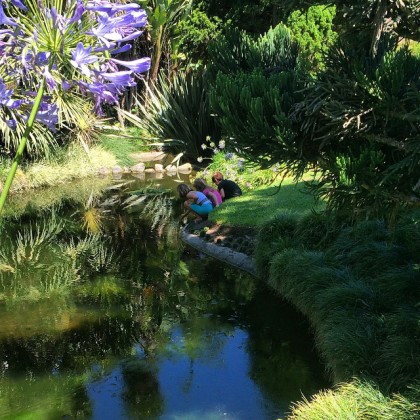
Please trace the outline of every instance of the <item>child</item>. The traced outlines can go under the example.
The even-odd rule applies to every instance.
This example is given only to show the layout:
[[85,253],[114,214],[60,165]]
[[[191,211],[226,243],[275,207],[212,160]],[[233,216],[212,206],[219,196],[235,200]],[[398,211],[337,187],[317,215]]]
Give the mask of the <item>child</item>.
[[241,196],[242,192],[239,186],[234,182],[230,180],[225,180],[222,173],[218,171],[215,171],[212,177],[212,181],[217,185],[218,189],[223,201],[230,198],[235,197]]
[[177,190],[181,198],[186,198],[186,201],[184,203],[184,207],[194,213],[197,217],[194,221],[199,222],[203,220],[203,219],[207,219],[208,214],[213,208],[211,201],[201,192],[197,191],[194,191],[187,185],[183,183],[178,185]]
[[222,198],[220,194],[217,190],[206,184],[205,180],[201,178],[196,178],[193,184],[193,185],[196,190],[201,192],[206,195],[206,197],[210,199],[213,205],[213,208],[218,207],[222,202]]

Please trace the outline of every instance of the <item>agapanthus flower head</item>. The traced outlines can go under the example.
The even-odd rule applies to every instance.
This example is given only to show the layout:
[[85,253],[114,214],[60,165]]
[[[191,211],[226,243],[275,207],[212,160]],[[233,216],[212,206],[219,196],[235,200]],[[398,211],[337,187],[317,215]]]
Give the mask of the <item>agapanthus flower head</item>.
[[[125,52],[131,49],[131,44],[124,42],[142,35],[139,29],[147,24],[146,14],[137,3],[121,4],[115,1],[97,0],[68,0],[64,9],[43,8],[44,2],[38,4],[46,26],[22,17],[19,23],[22,27],[17,26],[17,22],[7,16],[3,7],[4,1],[0,0],[0,24],[7,26],[0,30],[0,66],[7,62],[7,67],[13,75],[13,85],[22,85],[28,88],[38,83],[43,77],[49,90],[55,89],[59,85],[62,90],[78,89],[93,98],[96,110],[100,113],[100,103],[118,104],[118,98],[126,87],[136,86],[135,73],[144,73],[150,69],[150,58],[140,58],[128,61],[110,58],[110,54]],[[17,107],[20,102],[13,98],[14,94],[3,86],[0,106]],[[58,38],[58,44],[54,44],[54,50],[45,50],[50,45],[44,40],[55,33]],[[12,5],[27,11],[23,0],[11,0]],[[49,127],[53,125],[40,114]],[[86,33],[87,21],[90,25],[90,30]],[[19,92],[18,97],[24,97],[23,93]]]

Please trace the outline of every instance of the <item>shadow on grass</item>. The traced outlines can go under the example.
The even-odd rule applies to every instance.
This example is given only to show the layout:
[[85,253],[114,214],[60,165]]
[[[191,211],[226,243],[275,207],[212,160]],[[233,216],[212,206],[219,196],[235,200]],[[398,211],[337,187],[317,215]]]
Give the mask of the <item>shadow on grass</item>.
[[226,201],[210,215],[210,219],[218,223],[225,223],[231,225],[254,226],[259,226],[279,213],[286,211],[294,213],[301,217],[315,210],[319,211],[325,209],[325,204],[321,202],[317,203],[313,196],[306,191],[304,182],[299,183],[284,185],[280,188],[277,186],[263,186],[253,191],[247,192],[243,196]]

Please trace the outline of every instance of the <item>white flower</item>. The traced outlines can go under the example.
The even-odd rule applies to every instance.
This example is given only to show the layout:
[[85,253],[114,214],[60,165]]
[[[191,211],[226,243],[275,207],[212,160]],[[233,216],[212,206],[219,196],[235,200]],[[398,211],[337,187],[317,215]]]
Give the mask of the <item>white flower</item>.
[[215,143],[213,142],[211,142],[210,145],[210,147],[214,148],[215,147]]
[[197,158],[197,161],[201,163],[203,160],[203,159],[201,156]]
[[225,147],[225,141],[223,140],[222,139],[219,143],[218,147],[221,149],[224,149]]
[[207,145],[206,144],[202,144],[201,146],[202,150],[206,150],[207,149]]

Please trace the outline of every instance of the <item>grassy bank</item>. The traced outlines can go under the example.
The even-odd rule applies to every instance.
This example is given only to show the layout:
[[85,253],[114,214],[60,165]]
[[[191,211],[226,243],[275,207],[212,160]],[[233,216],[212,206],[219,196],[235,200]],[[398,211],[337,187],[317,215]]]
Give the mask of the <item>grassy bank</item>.
[[420,292],[420,212],[410,212],[400,217],[395,226],[390,228],[380,219],[350,225],[330,215],[312,212],[313,204],[311,197],[305,195],[300,185],[288,184],[276,195],[269,195],[273,187],[263,186],[225,204],[211,215],[212,220],[232,225],[249,225],[259,229],[256,259],[259,274],[275,290],[308,317],[315,332],[316,344],[329,372],[339,387],[316,395],[313,400],[299,403],[290,414],[292,419],[383,418],[411,419],[419,417],[420,343],[419,305]]
[[220,223],[244,226],[260,226],[271,219],[274,214],[292,210],[297,216],[302,217],[309,214],[314,210],[321,210],[325,207],[323,203],[316,203],[313,197],[305,193],[304,183],[294,183],[292,178],[288,178],[283,181],[281,188],[277,185],[264,185],[250,191],[234,200],[226,201],[217,211],[210,213],[210,220]]
[[[24,163],[19,167],[11,188],[11,193],[18,193],[26,190],[65,184],[77,179],[95,176],[101,168],[111,168],[117,165],[123,167],[132,165],[136,162],[129,156],[133,153],[143,150],[150,150],[138,136],[138,132],[132,129],[117,131],[109,130],[101,136],[100,142],[96,145],[90,147],[87,152],[80,144],[72,144],[66,149],[57,150],[54,155],[39,161],[28,163]],[[0,182],[6,178],[11,162],[3,159],[0,163]]]
[[[66,183],[78,178],[82,178],[97,175],[98,170],[102,167],[106,167],[110,168],[117,164],[116,157],[111,153],[100,146],[91,147],[88,154],[80,145],[73,145],[53,158],[29,164],[24,164],[18,169],[10,192],[15,193],[30,189],[58,185]],[[5,179],[9,166],[9,162],[2,162],[0,169],[0,179]]]

